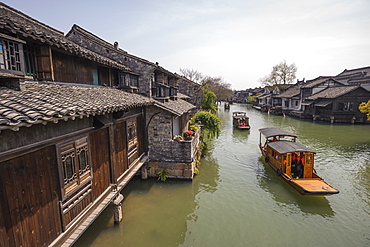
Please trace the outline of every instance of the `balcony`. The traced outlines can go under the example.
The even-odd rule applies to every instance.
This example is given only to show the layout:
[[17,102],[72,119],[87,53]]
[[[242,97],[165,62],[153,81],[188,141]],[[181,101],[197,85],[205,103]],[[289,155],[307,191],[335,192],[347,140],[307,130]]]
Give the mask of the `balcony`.
[[199,128],[195,133],[191,140],[183,140],[179,141],[171,140],[170,142],[171,148],[172,158],[174,161],[183,162],[192,162],[196,156],[197,155],[197,151],[200,144],[200,134],[201,132]]

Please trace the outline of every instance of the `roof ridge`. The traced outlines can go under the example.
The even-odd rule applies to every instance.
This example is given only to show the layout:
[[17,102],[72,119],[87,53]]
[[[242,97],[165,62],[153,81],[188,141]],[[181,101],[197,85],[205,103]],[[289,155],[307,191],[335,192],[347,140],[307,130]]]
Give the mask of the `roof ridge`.
[[33,23],[38,25],[42,27],[51,31],[57,35],[60,35],[64,37],[64,33],[61,31],[37,20],[24,13],[9,6],[1,2],[0,3],[0,12],[2,17],[18,17],[23,19],[27,19],[27,21],[32,21]]

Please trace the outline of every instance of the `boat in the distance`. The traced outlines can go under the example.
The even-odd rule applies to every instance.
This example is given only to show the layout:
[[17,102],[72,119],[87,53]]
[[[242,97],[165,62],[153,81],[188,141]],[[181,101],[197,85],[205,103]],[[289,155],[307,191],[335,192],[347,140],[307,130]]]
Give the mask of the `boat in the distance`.
[[236,128],[243,130],[248,130],[250,129],[249,118],[246,113],[247,112],[241,112],[237,111],[239,112],[233,112],[233,126]]
[[277,175],[280,176],[300,193],[303,195],[330,195],[339,193],[339,191],[323,180],[316,172],[314,168],[314,158],[315,152],[301,144],[296,142],[297,136],[286,131],[274,128],[264,128],[260,129],[260,138],[259,145],[261,152],[264,157],[266,162],[275,170]]
[[230,108],[230,104],[226,102],[224,105],[224,109],[227,110],[231,109]]

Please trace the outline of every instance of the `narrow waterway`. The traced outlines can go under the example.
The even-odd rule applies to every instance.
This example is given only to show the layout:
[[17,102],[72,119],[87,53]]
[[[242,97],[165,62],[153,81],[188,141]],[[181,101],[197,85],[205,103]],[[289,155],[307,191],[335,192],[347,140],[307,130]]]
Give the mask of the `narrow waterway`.
[[[226,246],[316,246],[370,246],[370,126],[360,125],[333,125],[300,120],[288,117],[274,116],[254,110],[249,105],[233,104],[228,112],[220,106],[219,115],[222,121],[222,133],[213,143],[201,162],[200,172],[193,181],[169,180],[162,182],[152,179],[142,181],[135,177],[122,192],[125,197],[123,204],[123,221],[118,225],[114,225],[112,207],[107,208],[104,212],[74,245],[78,247],[87,246],[131,246],[167,246],[221,247]],[[341,193],[330,196],[302,196],[275,174],[270,167],[263,162],[257,145],[259,141],[259,128],[274,127],[283,129],[297,134],[299,142],[316,151],[315,166],[316,172]],[[240,131],[232,128],[232,111],[246,111],[250,119],[251,131]]]

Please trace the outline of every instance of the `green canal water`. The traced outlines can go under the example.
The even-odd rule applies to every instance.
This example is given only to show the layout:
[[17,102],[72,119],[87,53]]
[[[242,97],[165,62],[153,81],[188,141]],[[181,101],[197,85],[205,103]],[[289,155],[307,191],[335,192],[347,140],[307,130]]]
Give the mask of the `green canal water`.
[[[78,247],[89,246],[131,246],[162,246],[167,247],[178,246],[211,247],[220,246],[337,246],[370,246],[370,126],[328,124],[305,121],[287,117],[269,115],[255,110],[248,105],[234,104],[228,112],[220,107],[219,116],[222,120],[222,133],[201,161],[200,172],[193,181],[169,180],[162,182],[152,179],[142,181],[135,177],[122,192],[125,197],[123,204],[123,221],[118,225],[113,224],[113,207],[107,208],[104,212],[74,245]],[[257,145],[259,141],[259,127],[277,127],[297,134],[299,142],[316,151],[315,166],[316,172],[341,193],[330,196],[302,196],[280,178],[263,162]],[[232,128],[232,111],[246,111],[250,119],[251,131],[240,131]]]

